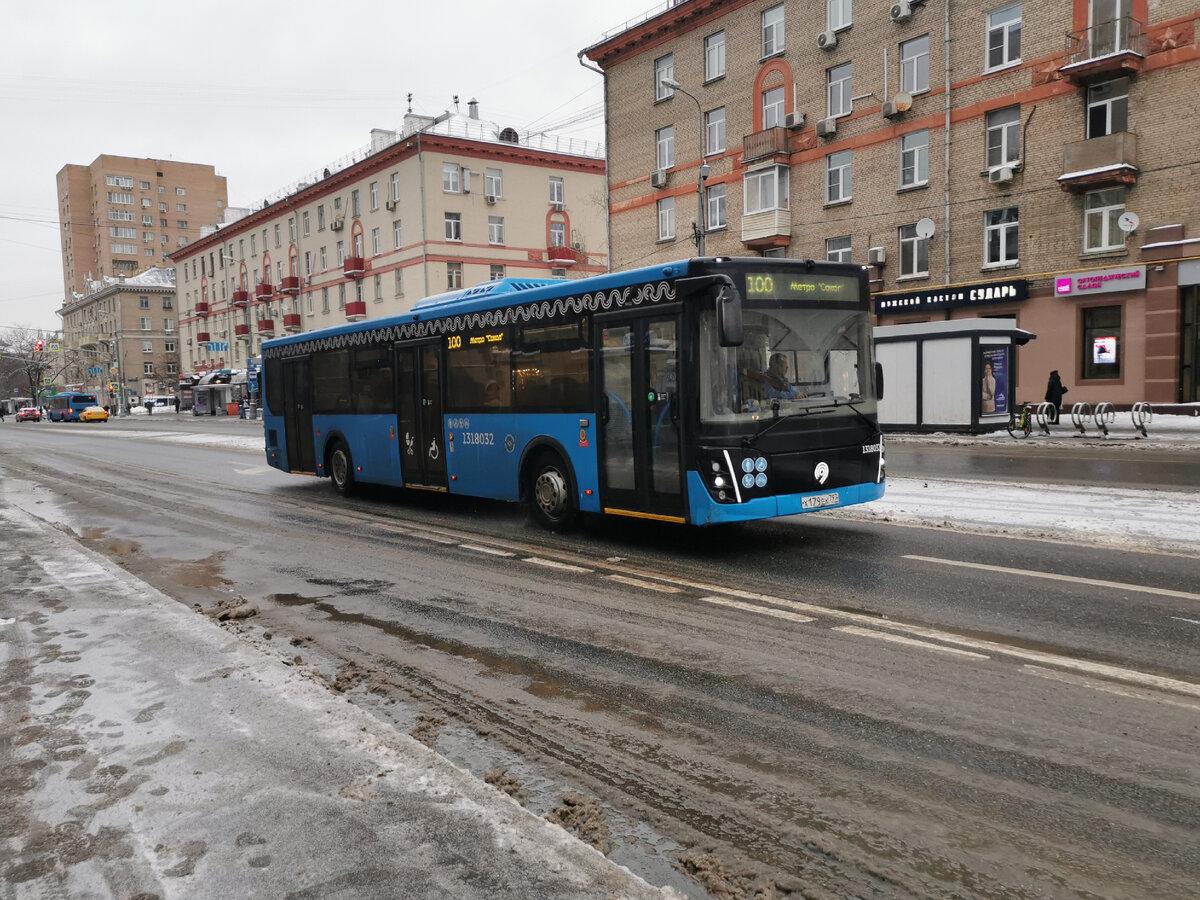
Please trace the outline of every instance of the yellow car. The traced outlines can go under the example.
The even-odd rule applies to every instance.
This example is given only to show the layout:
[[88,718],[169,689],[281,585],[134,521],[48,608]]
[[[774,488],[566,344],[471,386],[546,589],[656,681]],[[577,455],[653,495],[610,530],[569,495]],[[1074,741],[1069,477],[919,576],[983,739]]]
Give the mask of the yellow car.
[[92,421],[107,422],[109,418],[108,412],[101,407],[97,406],[92,406],[84,409],[79,415],[79,420],[82,422]]

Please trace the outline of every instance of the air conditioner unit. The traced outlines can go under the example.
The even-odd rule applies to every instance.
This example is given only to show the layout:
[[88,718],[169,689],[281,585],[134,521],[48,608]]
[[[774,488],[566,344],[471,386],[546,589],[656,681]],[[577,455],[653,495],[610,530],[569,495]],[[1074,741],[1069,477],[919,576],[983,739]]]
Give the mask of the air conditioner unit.
[[801,113],[788,113],[785,118],[785,124],[788,129],[796,130],[804,127],[805,121],[805,114]]
[[990,169],[988,175],[990,184],[1007,184],[1012,181],[1015,173],[1013,166],[1001,166]]
[[653,172],[651,176],[651,186],[656,189],[664,188],[667,184],[668,178],[666,170],[662,169],[658,169]]
[[883,266],[886,262],[886,249],[883,247],[873,247],[868,249],[868,263],[873,266]]
[[907,0],[899,0],[891,6],[890,13],[892,20],[897,23],[907,22],[911,18],[912,12],[911,3]]
[[583,249],[583,245],[581,241],[574,241],[572,245],[574,250],[579,251]]
[[332,219],[330,226],[332,230],[337,231],[343,229],[344,219],[341,217]]
[[828,137],[834,135],[837,129],[837,121],[836,117],[829,117],[817,121],[815,128],[816,134],[820,137]]
[[390,199],[385,202],[385,208],[390,211],[395,210],[398,205],[398,200]]
[[495,195],[485,195],[485,199],[488,205],[494,205],[497,199]]
[[831,29],[820,33],[817,39],[817,44],[820,49],[827,50],[833,50],[837,45],[838,39],[835,33]]
[[902,112],[894,101],[885,101],[882,105],[882,115],[886,118],[894,118]]

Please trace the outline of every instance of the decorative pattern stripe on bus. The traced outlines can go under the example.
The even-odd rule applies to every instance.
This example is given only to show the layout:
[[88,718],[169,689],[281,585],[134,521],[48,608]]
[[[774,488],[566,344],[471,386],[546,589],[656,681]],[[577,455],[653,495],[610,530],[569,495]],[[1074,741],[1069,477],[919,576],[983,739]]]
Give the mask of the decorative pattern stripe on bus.
[[530,304],[492,309],[335,335],[312,340],[264,348],[264,359],[281,359],[310,353],[316,350],[328,350],[379,343],[403,341],[554,318],[558,316],[636,307],[675,299],[675,287],[670,281],[642,284],[633,294],[634,286],[535,302]]

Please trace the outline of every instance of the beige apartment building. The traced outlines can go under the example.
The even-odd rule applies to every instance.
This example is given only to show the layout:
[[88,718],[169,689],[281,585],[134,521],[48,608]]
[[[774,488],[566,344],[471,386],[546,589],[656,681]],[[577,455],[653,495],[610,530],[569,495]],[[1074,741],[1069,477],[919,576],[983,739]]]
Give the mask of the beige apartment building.
[[152,267],[136,276],[108,277],[87,281],[82,292],[74,293],[62,308],[63,368],[56,382],[80,387],[83,392],[96,394],[101,405],[117,408],[155,396],[170,397],[179,382],[179,343],[176,307],[175,271],[167,268]]
[[594,143],[525,135],[479,118],[477,103],[470,102],[467,115],[448,113],[434,118],[408,114],[400,132],[374,130],[370,146],[283,191],[243,217],[171,254],[179,273],[183,365],[190,373],[245,366],[269,337],[404,312],[425,297],[503,277],[579,277],[608,270],[604,147]]
[[1195,365],[1200,351],[1200,152],[1195,126],[1200,110],[1200,7],[1195,0],[896,0],[892,3],[845,0],[682,0],[657,7],[580,53],[606,76],[612,267],[643,265],[695,253],[693,221],[703,230],[705,253],[840,259],[871,266],[878,324],[920,323],[971,317],[1005,317],[1038,336],[1006,362],[1016,401],[1041,401],[1049,371],[1059,369],[1074,401],[1122,403],[1200,401]]
[[57,179],[65,295],[84,293],[88,279],[134,275],[150,266],[162,265],[167,254],[197,238],[203,229],[223,223],[227,204],[226,178],[218,175],[212,165],[101,155],[89,165],[66,165],[58,172]]

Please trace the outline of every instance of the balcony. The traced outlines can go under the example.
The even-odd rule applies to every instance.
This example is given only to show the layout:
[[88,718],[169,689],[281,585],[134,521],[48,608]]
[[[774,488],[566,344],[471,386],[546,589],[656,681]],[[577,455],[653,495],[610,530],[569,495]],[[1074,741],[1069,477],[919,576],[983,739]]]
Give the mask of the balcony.
[[195,305],[195,315],[207,317],[211,313],[210,303],[203,301],[198,301]]
[[196,340],[197,344],[203,344],[208,343],[211,339],[210,333],[206,332],[198,332],[196,336]]
[[555,245],[547,248],[547,256],[550,263],[556,266],[567,266],[574,265],[577,261],[576,253],[571,247]]
[[742,216],[741,241],[747,248],[761,251],[789,246],[791,237],[791,217],[789,209],[775,209]]
[[272,337],[275,333],[275,327],[273,319],[261,319],[257,321],[257,333],[262,337]]
[[346,258],[343,263],[343,271],[345,276],[352,277],[361,277],[365,272],[365,261],[363,257],[350,256]]
[[273,285],[269,283],[261,283],[255,286],[255,301],[265,301],[269,300],[274,296],[275,292]]
[[235,324],[235,336],[239,338],[248,338],[250,331],[249,325],[245,324]]
[[299,332],[302,328],[301,314],[284,314],[283,321],[284,330],[288,332]]
[[367,317],[366,305],[366,301],[352,301],[346,303],[345,310],[345,316],[348,321],[358,321]]
[[232,295],[231,305],[235,308],[244,308],[248,305],[249,299],[248,291],[244,290],[235,290]]
[[301,280],[299,276],[287,276],[282,279],[279,291],[282,294],[286,294],[295,295],[299,293],[301,288]]
[[1146,40],[1142,24],[1129,16],[1123,16],[1067,35],[1066,63],[1058,69],[1061,76],[1072,83],[1084,83],[1096,80],[1136,74],[1142,69],[1146,52]]
[[782,127],[774,127],[747,135],[743,139],[743,162],[747,163],[780,154],[787,154],[789,150],[788,130]]
[[1136,183],[1139,173],[1137,162],[1137,136],[1129,132],[1119,132],[1108,135],[1065,144],[1063,150],[1063,174],[1057,179],[1063,191],[1078,192],[1117,185],[1132,185]]

